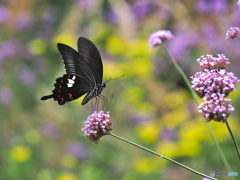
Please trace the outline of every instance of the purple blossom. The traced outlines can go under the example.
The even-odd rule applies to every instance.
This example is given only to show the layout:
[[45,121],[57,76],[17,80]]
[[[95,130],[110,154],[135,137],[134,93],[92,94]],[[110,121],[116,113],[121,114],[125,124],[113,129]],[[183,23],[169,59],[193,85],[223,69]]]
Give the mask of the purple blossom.
[[227,31],[225,39],[231,39],[229,38],[233,39],[236,38],[240,38],[240,29],[237,27],[229,27],[231,28]]
[[66,147],[66,151],[73,156],[77,158],[83,158],[87,157],[89,153],[87,152],[89,152],[86,146],[85,146],[79,142],[73,142],[69,144]]
[[152,12],[152,4],[149,2],[147,2],[142,0],[140,1],[136,1],[136,3],[134,3],[132,7],[132,11],[133,11],[135,15],[138,20],[138,21],[143,18],[148,14]]
[[163,128],[161,135],[161,139],[171,141],[176,141],[177,140],[177,136],[175,130],[168,128],[164,127],[166,128]]
[[110,115],[108,111],[105,115],[103,111],[96,112],[96,110],[94,113],[90,115],[84,123],[84,127],[82,129],[83,133],[84,131],[84,136],[85,136],[93,142],[96,143],[98,143],[100,138],[101,137],[108,134],[113,128],[112,127],[112,123],[110,120]]
[[240,9],[240,0],[238,0],[237,4]]
[[57,137],[59,133],[59,129],[58,125],[52,122],[44,122],[44,124],[42,126],[41,131],[43,135],[51,138],[55,138]]
[[217,37],[217,33],[216,26],[213,24],[209,23],[205,23],[201,28],[201,35],[205,35],[204,36],[209,42],[214,41]]
[[234,111],[234,109],[231,103],[230,104],[231,99],[217,98],[219,99],[211,99],[200,104],[198,108],[199,108],[199,113],[203,114],[203,115],[207,121],[211,121],[212,120],[222,122],[226,122],[227,119],[232,111]]
[[20,80],[21,80],[23,84],[27,86],[31,86],[35,83],[36,79],[36,76],[33,72],[33,71],[27,68],[24,68],[20,70],[19,75],[18,75]]
[[230,65],[229,59],[225,57],[226,56],[222,54],[218,54],[218,57],[214,57],[211,55],[206,54],[208,55],[204,56],[202,56],[198,59],[197,60],[198,64],[199,64],[201,69],[203,70],[204,69],[212,70],[213,69],[224,69],[226,68],[229,63]]
[[21,14],[17,16],[15,23],[16,29],[21,30],[28,28],[29,28],[29,27],[32,23],[33,19],[32,18],[29,14]]
[[149,45],[152,50],[155,46],[162,44],[164,41],[174,38],[174,35],[170,32],[172,31],[164,30],[160,30],[158,31],[157,31],[150,35],[149,41]]
[[106,21],[111,24],[116,25],[118,24],[117,17],[115,13],[112,9],[108,9],[103,12],[103,17],[105,20]]
[[89,9],[95,5],[95,1],[93,0],[75,0],[76,4],[84,9]]
[[0,6],[0,24],[1,24],[5,23],[8,19],[10,14],[9,9],[4,6]]
[[[193,47],[197,44],[198,44],[199,35],[194,31],[193,31],[187,27],[186,27],[182,25],[176,25],[174,28],[177,34],[176,35],[173,40],[170,41],[168,45],[168,47],[173,56],[179,61],[182,60],[186,59],[186,58],[190,51],[192,47]],[[192,38],[189,38],[190,37]]]
[[17,52],[18,54],[18,43],[14,40],[6,40],[8,41],[4,41],[0,43],[0,62],[5,60],[10,57],[16,54]]
[[0,90],[0,103],[6,105],[10,104],[13,98],[13,95],[11,90],[7,87],[1,87]]
[[193,76],[191,77],[192,81],[192,87],[195,91],[199,97],[203,98],[204,96],[211,97],[212,94],[215,93],[220,93],[225,95],[225,97],[228,96],[229,93],[235,90],[236,90],[236,86],[239,81],[234,75],[232,72],[226,72],[226,71],[222,69],[223,70],[212,69],[214,70],[206,70],[199,72],[198,72]]
[[225,68],[229,64],[229,60],[223,55],[218,55],[218,58],[215,58],[209,54],[198,59],[197,60],[202,70],[201,72],[198,72],[193,76],[191,78],[192,87],[195,91],[199,97],[203,98],[204,102],[199,105],[199,112],[203,114],[203,115],[208,122],[212,120],[222,122],[226,122],[226,121],[230,114],[234,109],[230,103],[231,99],[226,99],[229,93],[236,89],[236,86],[239,81],[237,77],[236,78],[232,72],[226,72]]
[[226,0],[197,0],[195,5],[196,5],[197,10],[201,13],[212,13],[217,14],[221,13],[225,11],[227,7],[227,3]]

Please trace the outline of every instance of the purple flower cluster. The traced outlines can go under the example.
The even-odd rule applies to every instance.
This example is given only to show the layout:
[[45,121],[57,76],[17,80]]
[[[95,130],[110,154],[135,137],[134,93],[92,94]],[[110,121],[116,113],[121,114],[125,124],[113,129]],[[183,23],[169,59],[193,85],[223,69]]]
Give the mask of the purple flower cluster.
[[228,65],[229,63],[230,65],[229,59],[227,58],[222,54],[218,54],[218,57],[214,57],[211,55],[207,54],[205,58],[205,56],[201,56],[200,58],[196,60],[200,66],[200,67],[202,70],[205,69],[211,70],[214,69],[225,69]]
[[199,105],[199,112],[202,113],[207,121],[213,120],[215,121],[219,121],[226,122],[227,119],[232,111],[234,111],[234,109],[230,102],[231,100],[232,99],[223,98],[219,98],[219,97],[216,99],[210,99],[209,101],[205,101]]
[[196,0],[198,1],[194,1],[196,2],[196,6],[197,10],[201,13],[206,13],[219,14],[223,12],[227,9],[227,4],[226,0]]
[[112,126],[112,122],[110,120],[110,115],[108,111],[106,115],[103,111],[96,112],[96,110],[94,113],[90,115],[84,123],[84,127],[82,129],[83,133],[84,131],[84,136],[85,136],[93,142],[96,143],[98,143],[100,138],[101,137],[108,134],[113,128]]
[[160,30],[158,31],[157,31],[150,35],[149,41],[149,45],[151,49],[152,49],[158,45],[162,44],[164,41],[174,38],[174,35],[170,32],[172,31],[164,30]]
[[236,38],[240,38],[240,29],[237,27],[229,27],[231,28],[227,31],[225,39],[231,39],[229,38],[233,39]]
[[214,57],[210,55],[206,55],[198,59],[197,60],[202,70],[201,72],[197,72],[194,76],[191,77],[192,81],[192,88],[194,89],[198,96],[204,99],[203,103],[199,105],[199,112],[202,113],[206,120],[209,121],[213,120],[217,121],[226,122],[226,121],[230,114],[234,109],[230,103],[231,99],[226,99],[229,93],[235,90],[236,86],[239,81],[237,77],[236,78],[232,72],[226,72],[225,68],[230,64],[229,59],[222,55],[218,55],[218,57]]
[[221,69],[222,70],[214,69],[212,70],[206,70],[199,72],[198,71],[192,79],[192,87],[196,92],[198,96],[202,98],[205,97],[212,97],[210,96],[214,93],[218,93],[223,94],[226,96],[232,91],[234,91],[236,88],[236,84],[238,83],[238,79],[234,76],[234,74],[230,72],[226,72],[225,70]]

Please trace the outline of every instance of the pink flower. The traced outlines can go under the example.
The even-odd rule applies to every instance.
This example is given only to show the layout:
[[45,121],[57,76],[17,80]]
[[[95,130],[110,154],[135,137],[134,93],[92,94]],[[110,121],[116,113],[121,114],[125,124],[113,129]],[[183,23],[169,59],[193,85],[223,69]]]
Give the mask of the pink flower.
[[[240,38],[240,29],[237,27],[229,27],[231,28],[227,31],[226,36],[225,40],[226,39],[228,39],[232,38],[232,39],[236,38]],[[238,3],[240,4],[240,0]]]
[[210,99],[209,101],[205,101],[199,105],[199,113],[203,114],[203,115],[207,121],[211,121],[212,120],[220,122],[226,122],[227,119],[232,111],[234,111],[234,109],[231,103],[230,104],[231,99],[217,98],[215,99]]
[[199,72],[198,72],[193,76],[191,77],[192,81],[192,88],[194,89],[198,96],[202,98],[206,96],[209,97],[211,97],[213,93],[220,93],[224,95],[225,97],[228,96],[229,93],[235,90],[236,90],[236,86],[239,81],[234,75],[232,72],[227,72],[224,70],[219,70],[215,69],[213,70],[206,70]]
[[193,76],[191,78],[192,87],[199,97],[203,98],[204,102],[199,105],[199,112],[203,114],[203,115],[208,122],[212,120],[220,122],[226,122],[226,121],[230,114],[234,109],[230,103],[231,99],[226,99],[229,93],[236,90],[236,86],[239,80],[232,72],[227,72],[225,69],[228,64],[230,64],[228,59],[224,55],[220,55],[216,58],[211,55],[202,56],[197,60],[202,70],[201,72],[198,72]]
[[90,115],[84,123],[84,127],[82,129],[83,133],[84,131],[84,136],[85,136],[93,142],[96,143],[98,143],[100,138],[101,137],[108,134],[113,128],[112,127],[112,123],[110,120],[110,116],[108,111],[105,115],[103,111],[96,112],[96,110],[94,113]]
[[174,38],[174,35],[170,32],[172,31],[164,30],[160,30],[158,31],[157,31],[150,35],[149,41],[149,45],[152,50],[155,46],[162,44],[164,41]]
[[228,65],[229,63],[230,65],[229,59],[225,57],[226,56],[222,54],[218,54],[218,57],[214,57],[211,55],[207,54],[206,56],[202,56],[198,59],[197,60],[198,64],[199,64],[201,69],[203,70],[204,69],[210,69],[208,70],[215,69],[225,69]]

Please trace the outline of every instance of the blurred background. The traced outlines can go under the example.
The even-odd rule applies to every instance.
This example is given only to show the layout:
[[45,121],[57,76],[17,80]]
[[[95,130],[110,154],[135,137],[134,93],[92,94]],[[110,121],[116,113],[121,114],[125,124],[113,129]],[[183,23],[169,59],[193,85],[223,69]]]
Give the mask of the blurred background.
[[[161,29],[171,30],[176,37],[167,43],[169,50],[188,77],[201,70],[195,60],[204,54],[224,54],[229,58],[231,63],[226,70],[233,73],[239,78],[240,39],[225,39],[225,34],[230,27],[240,27],[240,10],[237,6],[235,0],[140,0],[66,0],[51,1],[29,0],[2,0],[0,6],[0,128],[1,133],[0,146],[0,180],[106,180],[110,179],[133,180],[143,179],[148,180],[156,179],[165,180],[189,180],[202,178],[182,168],[118,140],[110,136],[101,137],[99,144],[94,144],[85,137],[81,131],[83,123],[91,112],[91,102],[82,107],[80,98],[61,107],[54,100],[40,101],[41,96],[51,93],[56,78],[62,76],[65,72],[62,60],[56,46],[58,42],[66,44],[76,49],[78,37],[83,36],[89,39],[97,46],[103,59],[104,71],[104,80],[126,75],[122,78],[108,82],[104,95],[109,96],[109,90],[115,94],[109,109],[114,127],[113,133],[135,142],[204,173],[209,175],[210,171],[223,172],[227,170],[212,140],[202,115],[197,112],[197,105],[193,100],[182,78],[173,66],[163,48],[159,46],[151,51],[148,45],[148,38],[154,32]],[[240,173],[235,148],[224,123],[209,122],[233,171]],[[230,116],[229,123],[237,139],[240,139],[240,126],[239,117],[240,95],[239,90],[230,94],[235,111]],[[228,179],[228,177],[219,177],[219,179]]]

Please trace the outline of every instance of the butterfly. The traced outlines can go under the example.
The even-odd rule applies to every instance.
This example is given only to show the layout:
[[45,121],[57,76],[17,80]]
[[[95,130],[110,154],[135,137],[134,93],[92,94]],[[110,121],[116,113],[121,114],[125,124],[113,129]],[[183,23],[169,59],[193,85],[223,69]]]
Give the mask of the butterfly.
[[103,69],[102,60],[98,50],[94,44],[88,39],[80,36],[77,43],[78,47],[78,52],[72,48],[64,44],[60,43],[57,44],[58,49],[62,57],[65,66],[66,72],[63,76],[56,79],[56,83],[54,84],[54,88],[51,95],[43,96],[40,100],[45,100],[53,98],[59,105],[63,105],[70,101],[75,100],[82,96],[86,94],[81,104],[84,105],[88,103],[91,99],[98,96],[103,99],[106,98],[101,95],[102,89],[106,87],[106,83],[102,83],[103,75]]

